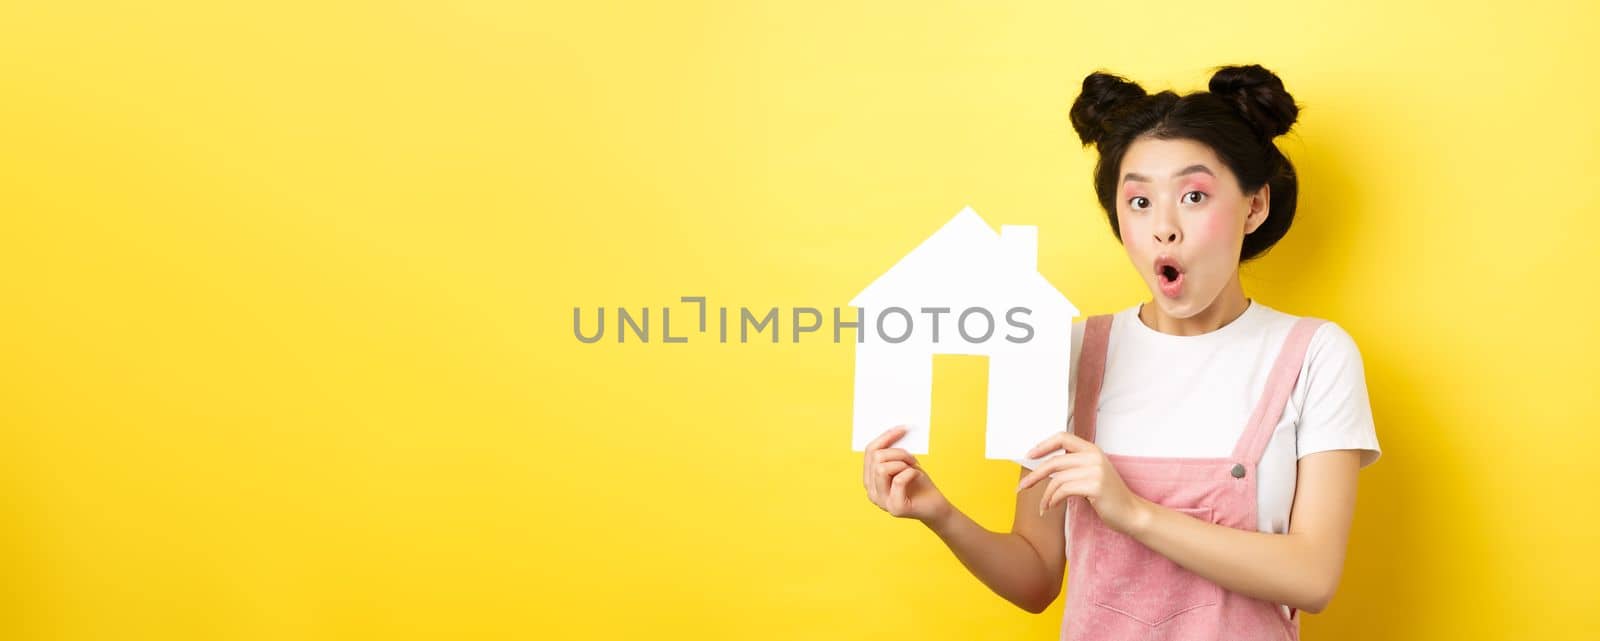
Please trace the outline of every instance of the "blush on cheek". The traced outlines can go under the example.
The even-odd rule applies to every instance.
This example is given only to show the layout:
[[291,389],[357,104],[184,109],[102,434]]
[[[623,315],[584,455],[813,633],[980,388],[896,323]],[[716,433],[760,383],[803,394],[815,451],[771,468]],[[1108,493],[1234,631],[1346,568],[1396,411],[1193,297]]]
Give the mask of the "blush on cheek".
[[1198,254],[1194,257],[1212,265],[1238,257],[1233,245],[1242,232],[1242,225],[1236,229],[1237,218],[1220,208],[1206,213],[1190,227],[1185,242],[1191,252]]
[[1212,211],[1205,218],[1200,228],[1202,232],[1208,240],[1228,238],[1234,231],[1235,223],[1232,217],[1221,211]]

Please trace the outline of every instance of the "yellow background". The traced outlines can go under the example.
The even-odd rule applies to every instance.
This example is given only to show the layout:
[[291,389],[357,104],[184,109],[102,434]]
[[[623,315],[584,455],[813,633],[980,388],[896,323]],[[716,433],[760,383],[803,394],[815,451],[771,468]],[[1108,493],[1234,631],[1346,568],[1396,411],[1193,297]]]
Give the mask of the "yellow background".
[[[683,335],[697,295],[731,308],[837,307],[965,204],[998,224],[1038,224],[1041,270],[1087,314],[1121,309],[1146,295],[1094,204],[1091,151],[1078,146],[1065,114],[1084,74],[1103,67],[1156,89],[1202,89],[1210,65],[1258,62],[1279,73],[1305,109],[1296,132],[1279,141],[1303,176],[1299,221],[1274,254],[1247,269],[1247,293],[1282,310],[1338,320],[1363,348],[1384,459],[1365,471],[1344,581],[1329,610],[1305,621],[1307,639],[1579,639],[1600,625],[1595,474],[1600,443],[1595,320],[1598,14],[1592,3],[913,3],[259,3],[47,2],[0,4],[0,639],[87,639],[1054,638],[1061,606],[1033,617],[992,595],[920,524],[891,518],[867,502],[849,435],[852,347],[819,332],[797,343],[579,343],[571,333],[573,307],[672,307]],[[993,530],[1009,527],[1017,466],[982,458],[984,359],[939,356],[930,471],[956,504]]]

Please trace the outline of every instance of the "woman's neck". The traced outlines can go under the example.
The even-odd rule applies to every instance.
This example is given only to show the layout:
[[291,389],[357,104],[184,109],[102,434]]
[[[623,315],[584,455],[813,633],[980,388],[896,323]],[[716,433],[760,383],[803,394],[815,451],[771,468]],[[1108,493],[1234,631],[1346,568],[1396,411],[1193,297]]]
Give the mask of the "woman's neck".
[[1245,295],[1237,269],[1228,283],[1208,307],[1187,318],[1176,318],[1169,315],[1153,300],[1141,306],[1138,316],[1145,325],[1158,332],[1181,336],[1194,336],[1217,330],[1238,318],[1249,307],[1250,301]]

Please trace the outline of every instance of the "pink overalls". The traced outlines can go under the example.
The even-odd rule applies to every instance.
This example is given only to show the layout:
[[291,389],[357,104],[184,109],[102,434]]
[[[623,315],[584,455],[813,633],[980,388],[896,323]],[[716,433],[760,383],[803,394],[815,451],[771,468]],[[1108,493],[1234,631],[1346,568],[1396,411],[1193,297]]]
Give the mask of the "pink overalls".
[[[1072,496],[1067,500],[1068,546],[1067,590],[1062,629],[1063,641],[1116,641],[1145,640],[1210,641],[1299,640],[1299,618],[1293,609],[1286,615],[1278,605],[1233,592],[1184,568],[1132,538],[1108,527],[1083,496]],[[1303,317],[1296,322],[1277,357],[1259,402],[1229,458],[1146,457],[1105,454],[1131,491],[1151,501],[1211,523],[1253,531],[1258,531],[1256,472],[1263,453],[1297,379],[1310,337],[1322,320]],[[1103,315],[1087,319],[1080,359],[1074,414],[1074,433],[1093,443],[1112,317]]]

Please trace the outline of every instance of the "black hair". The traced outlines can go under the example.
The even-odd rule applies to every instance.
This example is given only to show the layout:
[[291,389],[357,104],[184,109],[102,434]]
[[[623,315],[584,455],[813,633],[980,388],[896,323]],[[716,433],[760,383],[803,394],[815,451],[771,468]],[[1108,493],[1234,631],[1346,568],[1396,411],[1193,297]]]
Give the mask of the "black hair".
[[1293,166],[1272,141],[1290,130],[1301,110],[1275,74],[1259,65],[1216,67],[1207,91],[1180,96],[1169,89],[1149,96],[1140,86],[1124,78],[1101,71],[1093,72],[1083,80],[1082,91],[1070,108],[1070,121],[1085,146],[1094,144],[1099,154],[1094,179],[1097,197],[1109,220],[1113,232],[1121,242],[1116,215],[1116,199],[1121,161],[1129,146],[1142,135],[1162,139],[1189,139],[1209,146],[1236,176],[1240,189],[1247,195],[1270,183],[1269,216],[1257,229],[1244,237],[1240,259],[1245,262],[1264,253],[1286,234],[1294,217],[1297,195],[1297,177]]

